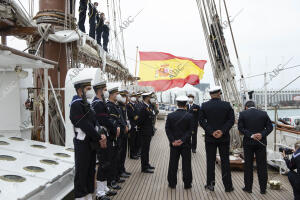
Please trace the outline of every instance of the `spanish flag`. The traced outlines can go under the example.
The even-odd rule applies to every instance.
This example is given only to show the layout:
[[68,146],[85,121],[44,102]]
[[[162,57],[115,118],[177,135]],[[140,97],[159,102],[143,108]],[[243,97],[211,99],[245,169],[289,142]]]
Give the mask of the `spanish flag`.
[[164,91],[176,87],[182,87],[188,83],[192,85],[198,84],[202,78],[204,73],[204,66],[207,61],[205,60],[196,60],[188,58],[182,57],[177,57],[168,53],[158,52],[139,52],[140,58],[139,74],[140,80],[138,84],[142,86],[150,86],[154,87],[156,91]]

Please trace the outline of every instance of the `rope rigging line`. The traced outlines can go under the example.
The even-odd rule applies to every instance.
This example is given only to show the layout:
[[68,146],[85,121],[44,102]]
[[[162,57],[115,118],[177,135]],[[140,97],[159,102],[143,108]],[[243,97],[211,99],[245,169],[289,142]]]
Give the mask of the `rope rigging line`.
[[[124,65],[127,66],[126,55],[125,50],[124,37],[123,33],[123,29],[121,29],[121,37],[122,45],[123,55],[124,61]],[[120,18],[119,21],[120,19],[119,23],[120,21],[119,27],[123,24],[122,20],[121,7],[120,2],[121,4],[120,0],[118,1],[119,5],[119,14]]]
[[18,0],[19,3],[28,16],[29,18],[30,16],[30,15],[23,5],[20,1],[21,0]]

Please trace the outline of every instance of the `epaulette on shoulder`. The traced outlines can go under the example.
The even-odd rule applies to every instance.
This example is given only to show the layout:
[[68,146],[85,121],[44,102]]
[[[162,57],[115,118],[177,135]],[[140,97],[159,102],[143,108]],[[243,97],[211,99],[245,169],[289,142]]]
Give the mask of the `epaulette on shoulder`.
[[134,110],[134,108],[132,104],[130,102],[129,106]]

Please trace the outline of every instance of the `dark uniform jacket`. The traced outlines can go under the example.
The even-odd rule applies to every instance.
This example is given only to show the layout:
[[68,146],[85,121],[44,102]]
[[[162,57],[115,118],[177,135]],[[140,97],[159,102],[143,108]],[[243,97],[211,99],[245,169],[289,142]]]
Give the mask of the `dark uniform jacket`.
[[259,142],[251,138],[252,135],[257,133],[261,133],[262,134],[262,138],[261,142],[267,145],[267,141],[266,137],[272,132],[273,128],[272,123],[267,113],[264,111],[259,110],[254,108],[249,109],[241,112],[239,117],[238,124],[238,128],[241,133],[244,134],[243,145],[252,145],[259,144]]
[[139,118],[138,116],[138,112],[135,104],[131,102],[130,102],[126,105],[127,109],[127,111],[129,122],[130,120],[131,128],[132,128],[136,127],[138,118]]
[[104,20],[102,16],[101,18],[99,13],[98,12],[96,16],[97,28],[102,28],[103,24],[104,26]]
[[285,161],[287,166],[290,170],[294,170],[297,169],[297,172],[299,184],[300,184],[300,148],[295,152],[293,154],[291,160],[287,158],[285,158]]
[[[201,126],[205,131],[205,141],[208,142],[229,142],[230,140],[229,130],[231,129],[234,124],[235,119],[234,114],[234,112],[230,104],[230,103],[227,102],[217,98],[214,98],[202,104],[199,115],[199,122]],[[224,133],[223,134],[221,138],[217,139],[212,135],[215,130],[220,130]]]
[[150,105],[154,112],[154,113],[156,117],[159,113],[159,109],[158,111],[157,106],[156,104],[152,104]]
[[138,126],[140,130],[140,134],[142,135],[153,136],[154,134],[154,130],[153,121],[155,116],[153,111],[150,105],[147,105],[147,104],[143,102],[141,105],[140,112],[139,110]]
[[124,129],[124,124],[122,122],[121,110],[120,110],[119,106],[114,103],[110,101],[107,101],[107,109],[110,117],[109,118],[112,123],[114,127],[120,127],[121,131]]
[[110,117],[109,114],[106,104],[106,103],[99,99],[100,98],[95,97],[92,102],[92,108],[94,109],[96,118],[100,126],[102,126],[106,128],[110,134],[108,135],[111,135],[115,137],[116,129],[116,127],[114,127],[112,122],[109,117]]
[[169,114],[168,114],[165,126],[165,130],[169,140],[171,146],[174,141],[179,139],[184,143],[180,146],[189,145],[190,145],[191,141],[191,137],[193,129],[194,124],[193,121],[193,117],[190,113],[183,109],[177,109],[177,110]]
[[[200,106],[196,104],[191,104],[193,105],[188,104],[187,106],[188,110],[188,112],[192,114],[193,118],[194,121],[197,122],[199,118],[200,108]],[[198,123],[194,123],[194,128],[197,128],[198,127]]]
[[121,126],[121,133],[124,133],[125,129],[125,128],[127,125],[127,114],[126,105],[122,103],[119,103],[118,105],[120,110],[121,116],[120,114],[121,118],[120,120]]
[[109,35],[109,33],[110,29],[108,25],[105,24],[102,26],[103,30],[103,39],[108,39]]
[[[84,141],[94,142],[98,142],[101,138],[101,137],[98,133],[95,128],[96,126],[96,119],[92,111],[87,111],[87,107],[86,109],[83,101],[82,98],[77,95],[75,95],[72,100],[71,104],[70,105],[70,119],[72,123],[75,128],[80,128],[86,135],[84,139]],[[75,133],[75,137],[76,135],[78,133]]]
[[88,4],[89,6],[89,17],[96,16],[98,12],[96,8],[93,4],[89,2]]

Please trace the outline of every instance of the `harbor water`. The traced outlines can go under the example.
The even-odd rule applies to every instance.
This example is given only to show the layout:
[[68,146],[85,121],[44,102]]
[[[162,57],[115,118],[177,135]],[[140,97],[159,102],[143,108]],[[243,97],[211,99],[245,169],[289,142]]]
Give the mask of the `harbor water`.
[[[279,109],[278,112],[278,118],[289,117],[296,116],[300,116],[300,109]],[[273,110],[268,110],[267,112],[271,120],[274,120],[275,116],[275,111]]]

